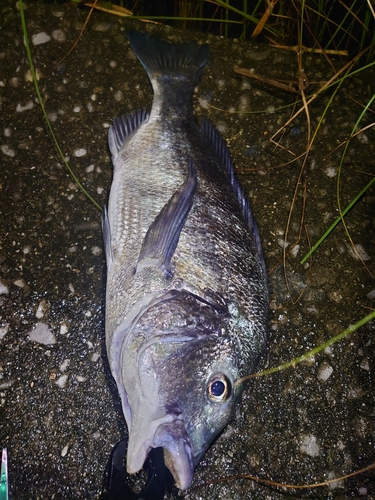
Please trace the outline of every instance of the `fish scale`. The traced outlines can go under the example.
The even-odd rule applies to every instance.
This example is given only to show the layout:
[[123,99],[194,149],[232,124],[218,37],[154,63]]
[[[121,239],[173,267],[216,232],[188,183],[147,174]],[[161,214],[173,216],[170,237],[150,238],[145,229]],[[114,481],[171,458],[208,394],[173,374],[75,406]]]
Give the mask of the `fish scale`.
[[141,469],[151,448],[163,448],[165,462],[180,489],[185,489],[191,484],[194,469],[210,444],[228,423],[243,389],[236,381],[254,370],[267,342],[268,286],[259,235],[249,202],[238,182],[227,146],[211,122],[205,118],[199,128],[195,122],[192,107],[192,94],[208,57],[208,46],[194,43],[171,45],[142,33],[130,32],[129,38],[134,51],[147,72],[154,90],[154,99],[150,113],[140,110],[115,120],[109,132],[109,142],[114,170],[108,205],[103,218],[103,231],[107,258],[106,339],[108,358],[118,389],[129,432],[127,471],[132,474]]

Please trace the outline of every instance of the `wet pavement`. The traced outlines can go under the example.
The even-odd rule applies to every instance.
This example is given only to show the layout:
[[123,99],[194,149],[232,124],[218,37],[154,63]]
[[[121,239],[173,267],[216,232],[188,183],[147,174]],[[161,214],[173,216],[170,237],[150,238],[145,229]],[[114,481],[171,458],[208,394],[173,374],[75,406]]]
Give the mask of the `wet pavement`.
[[[301,183],[307,186],[306,209],[301,238],[287,261],[286,271],[279,265],[285,244],[289,248],[297,240],[304,197],[299,188],[288,235],[284,236],[290,205],[303,160],[284,165],[305,151],[307,138],[307,116],[302,112],[272,143],[269,138],[290,118],[296,95],[234,74],[233,65],[251,69],[263,76],[297,83],[297,57],[292,52],[139,22],[95,12],[75,50],[61,63],[77,37],[89,11],[69,5],[49,5],[30,1],[25,12],[34,63],[46,111],[61,148],[76,176],[99,205],[104,206],[111,180],[111,165],[106,135],[113,118],[151,103],[151,89],[145,72],[132,53],[125,33],[131,29],[148,31],[170,41],[194,40],[210,43],[210,60],[193,101],[198,121],[206,115],[216,124],[229,145],[243,185],[251,196],[263,241],[272,292],[269,347],[261,368],[276,366],[297,357],[358,321],[375,307],[375,231],[375,191],[370,189],[346,217],[349,233],[369,270],[358,260],[340,223],[306,265],[299,262],[337,216],[336,185],[342,147],[337,147],[348,137],[364,106],[375,92],[374,69],[359,73],[343,84],[324,119],[309,156]],[[23,42],[20,14],[10,0],[1,3],[0,60],[1,129],[0,150],[0,446],[8,448],[12,499],[100,499],[105,469],[112,447],[127,434],[119,400],[107,363],[104,342],[104,293],[105,271],[99,211],[79,189],[58,156],[36,97]],[[206,454],[196,471],[192,488],[178,495],[189,500],[314,498],[319,499],[375,499],[375,470],[319,489],[289,492],[241,478],[207,486],[197,486],[230,475],[247,474],[284,483],[305,484],[337,478],[375,462],[374,321],[312,359],[292,369],[251,381],[229,427]],[[371,127],[351,141],[343,165],[340,185],[343,208],[375,175],[375,132]],[[303,66],[310,82],[325,82],[334,72],[323,56],[303,54]],[[332,92],[319,97],[309,108],[313,131]],[[359,126],[370,124],[374,115],[367,113]],[[338,70],[348,61],[332,59]],[[319,88],[311,83],[306,95]]]

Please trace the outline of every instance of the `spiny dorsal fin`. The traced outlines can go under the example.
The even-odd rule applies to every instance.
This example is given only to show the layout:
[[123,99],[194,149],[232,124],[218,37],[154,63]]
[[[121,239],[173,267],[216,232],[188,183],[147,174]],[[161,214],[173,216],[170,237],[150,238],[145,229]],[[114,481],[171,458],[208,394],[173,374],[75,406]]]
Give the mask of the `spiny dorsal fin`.
[[144,107],[132,113],[114,119],[113,123],[109,130],[108,136],[109,147],[113,158],[117,155],[119,151],[128,137],[145,122],[147,122],[149,118],[149,113]]
[[265,267],[261,242],[255,219],[252,213],[250,202],[239,182],[235,174],[234,167],[229,150],[226,143],[217,129],[208,118],[203,118],[200,130],[203,135],[217,153],[221,161],[239,204],[245,219],[249,227],[256,247],[261,258],[262,264],[265,270]]
[[103,211],[101,220],[102,222],[102,230],[104,242],[107,265],[109,266],[110,263],[112,263],[113,259],[111,240],[110,226],[109,223],[107,206],[104,206],[104,210]]
[[170,266],[171,260],[177,246],[182,229],[192,206],[194,196],[197,186],[197,177],[195,168],[192,161],[189,159],[188,170],[188,177],[181,187],[175,192],[157,216],[150,226],[143,241],[137,265],[137,271],[149,266],[156,266],[161,268],[165,273],[168,278],[172,276]]

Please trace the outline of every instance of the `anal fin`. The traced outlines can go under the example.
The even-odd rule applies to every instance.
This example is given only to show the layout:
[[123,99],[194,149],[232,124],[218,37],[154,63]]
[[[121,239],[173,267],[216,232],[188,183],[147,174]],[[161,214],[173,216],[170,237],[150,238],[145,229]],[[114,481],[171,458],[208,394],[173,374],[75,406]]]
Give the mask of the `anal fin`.
[[175,192],[156,217],[150,226],[144,238],[137,265],[137,271],[149,266],[156,266],[163,270],[167,277],[171,277],[172,275],[170,264],[179,240],[180,234],[190,211],[197,186],[197,175],[192,160],[189,160],[188,169],[188,177],[181,187]]

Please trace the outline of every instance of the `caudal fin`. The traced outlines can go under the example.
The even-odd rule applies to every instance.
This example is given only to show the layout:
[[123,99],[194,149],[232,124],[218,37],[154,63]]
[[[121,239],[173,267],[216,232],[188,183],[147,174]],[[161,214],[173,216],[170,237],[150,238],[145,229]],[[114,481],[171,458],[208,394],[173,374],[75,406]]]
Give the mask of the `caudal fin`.
[[176,78],[180,80],[184,79],[191,83],[194,87],[198,82],[202,70],[207,63],[209,50],[207,44],[199,45],[194,41],[183,44],[172,44],[152,37],[147,34],[134,31],[130,31],[128,35],[132,48],[148,74],[151,80],[156,77],[165,77]]

